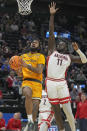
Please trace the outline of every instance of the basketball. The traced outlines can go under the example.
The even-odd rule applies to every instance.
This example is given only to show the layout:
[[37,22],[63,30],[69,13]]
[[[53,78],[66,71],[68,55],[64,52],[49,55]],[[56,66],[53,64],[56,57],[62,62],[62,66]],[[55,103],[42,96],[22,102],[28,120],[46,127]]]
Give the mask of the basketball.
[[12,69],[16,70],[20,69],[22,60],[20,56],[12,56],[9,61],[10,67]]

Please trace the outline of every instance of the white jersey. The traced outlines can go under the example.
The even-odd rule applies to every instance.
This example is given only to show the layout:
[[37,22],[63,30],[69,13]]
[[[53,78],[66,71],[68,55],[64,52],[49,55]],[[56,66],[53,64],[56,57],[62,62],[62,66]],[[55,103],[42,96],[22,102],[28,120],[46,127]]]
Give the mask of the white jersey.
[[51,104],[49,102],[48,98],[42,98],[39,106],[39,112],[51,111]]
[[69,55],[59,53],[58,51],[54,51],[48,58],[47,65],[47,76],[48,78],[59,79],[63,79],[61,78],[65,79],[67,69],[69,66],[71,62],[71,60],[69,56]]

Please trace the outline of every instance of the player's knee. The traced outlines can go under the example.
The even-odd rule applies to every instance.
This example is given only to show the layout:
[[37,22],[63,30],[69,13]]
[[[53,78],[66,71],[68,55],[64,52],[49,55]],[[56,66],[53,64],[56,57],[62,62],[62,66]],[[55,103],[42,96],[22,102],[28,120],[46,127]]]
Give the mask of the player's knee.
[[26,99],[32,99],[32,90],[29,88],[24,88],[23,91],[23,95],[24,95]]
[[25,98],[28,99],[32,99],[32,95],[28,92],[25,93]]
[[26,91],[25,94],[25,98],[28,99],[32,99],[32,93],[31,93],[28,91]]

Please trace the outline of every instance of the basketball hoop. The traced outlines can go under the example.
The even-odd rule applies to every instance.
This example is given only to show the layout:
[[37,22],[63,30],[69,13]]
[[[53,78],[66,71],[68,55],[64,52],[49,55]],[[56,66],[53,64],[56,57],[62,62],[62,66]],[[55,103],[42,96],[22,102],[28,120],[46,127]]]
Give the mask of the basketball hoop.
[[31,9],[31,5],[33,1],[34,0],[16,0],[18,4],[19,13],[22,15],[28,15],[32,13]]

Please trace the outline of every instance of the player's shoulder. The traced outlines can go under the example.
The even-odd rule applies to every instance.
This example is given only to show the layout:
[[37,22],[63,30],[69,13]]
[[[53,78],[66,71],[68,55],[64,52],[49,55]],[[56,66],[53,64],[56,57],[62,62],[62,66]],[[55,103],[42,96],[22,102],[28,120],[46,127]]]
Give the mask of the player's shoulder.
[[25,57],[27,57],[27,53],[23,54],[20,56],[24,58]]
[[36,54],[40,57],[44,57],[45,59],[45,57],[42,53],[38,53]]

